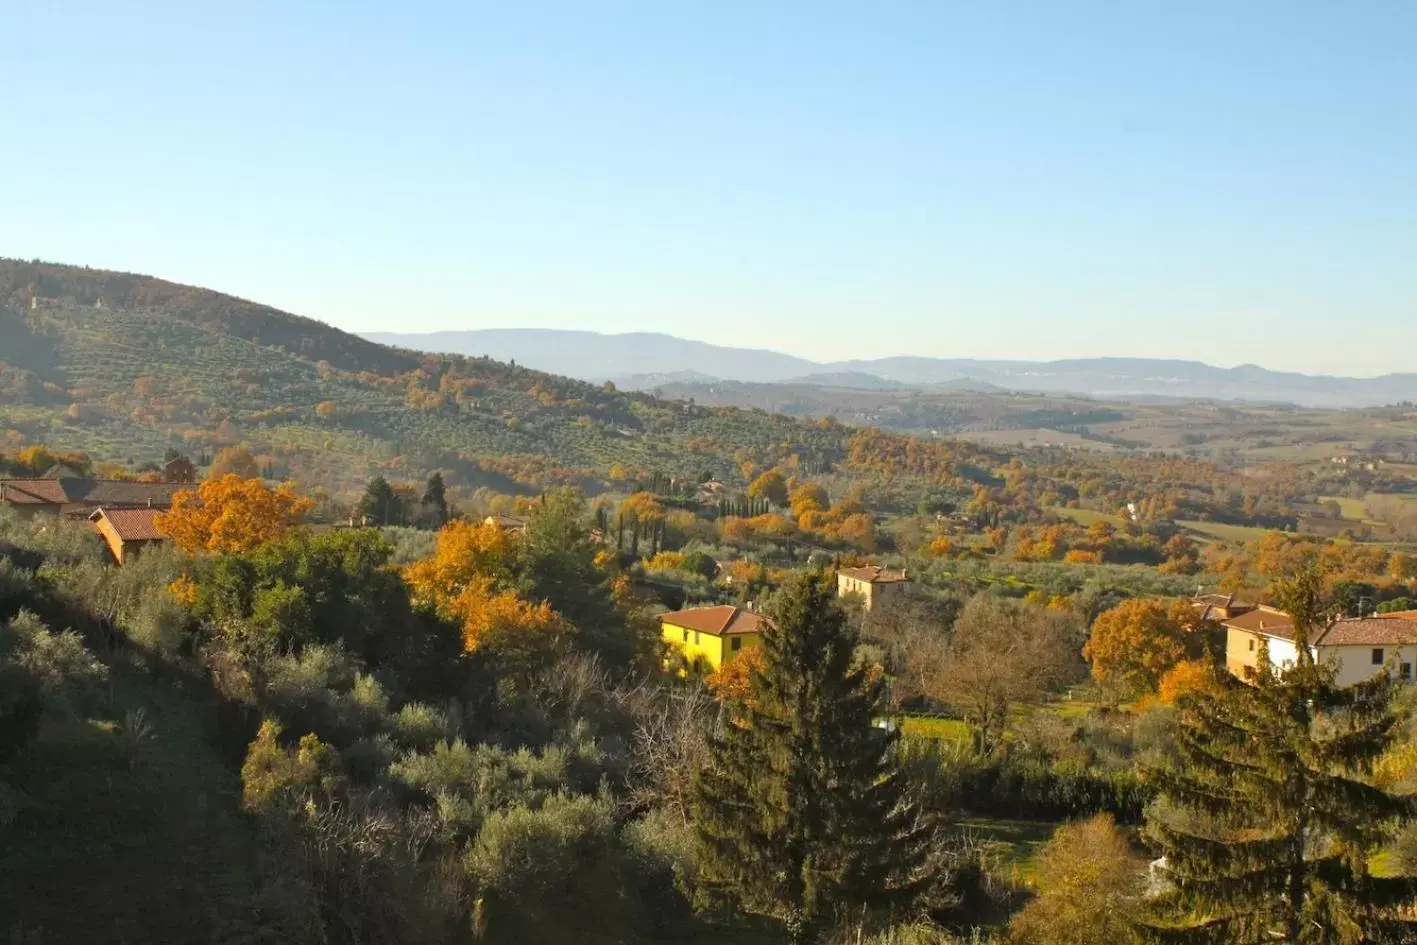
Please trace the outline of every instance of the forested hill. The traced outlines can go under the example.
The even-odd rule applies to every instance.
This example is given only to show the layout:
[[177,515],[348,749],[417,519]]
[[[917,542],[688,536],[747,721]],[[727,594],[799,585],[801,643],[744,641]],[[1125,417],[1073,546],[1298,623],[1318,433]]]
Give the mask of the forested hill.
[[238,443],[249,446],[275,474],[338,490],[358,487],[377,472],[404,479],[442,468],[465,484],[541,486],[604,476],[613,468],[736,478],[745,459],[769,463],[789,454],[825,464],[845,456],[851,431],[828,423],[804,423],[754,410],[704,408],[533,371],[484,358],[421,354],[375,344],[317,321],[212,291],[142,276],[47,263],[0,260],[0,431],[11,441],[54,442],[120,463],[143,462],[173,447],[196,455]]

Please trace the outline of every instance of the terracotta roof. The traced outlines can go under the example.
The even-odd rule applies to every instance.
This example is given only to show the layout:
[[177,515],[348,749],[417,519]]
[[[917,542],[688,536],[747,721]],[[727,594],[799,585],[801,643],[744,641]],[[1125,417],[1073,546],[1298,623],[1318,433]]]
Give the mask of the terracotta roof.
[[1248,612],[1255,609],[1256,605],[1237,600],[1233,594],[1206,593],[1195,595],[1192,599],[1193,606],[1200,614],[1202,619],[1222,621]]
[[91,506],[170,507],[174,493],[190,487],[175,483],[148,483],[131,481],[66,478],[62,479],[0,479],[0,495],[6,503],[19,505],[68,504],[80,504]]
[[1417,620],[1384,615],[1375,617],[1338,619],[1316,639],[1316,646],[1362,646],[1405,645],[1417,644]]
[[858,568],[840,568],[838,574],[875,584],[880,583],[892,583],[908,581],[907,571],[885,569],[874,565]]
[[162,510],[143,508],[113,509],[100,508],[90,515],[90,521],[96,521],[101,518],[106,519],[118,537],[124,542],[135,541],[166,540],[167,536],[156,528],[155,518]]
[[528,524],[528,519],[520,516],[500,514],[487,516],[483,521],[487,524],[493,524],[500,528],[507,530],[522,530],[527,528]]
[[1376,615],[1385,618],[1398,619],[1412,621],[1417,621],[1417,610],[1405,610],[1385,613]]
[[62,482],[54,479],[0,479],[0,501],[14,505],[61,504],[67,502]]
[[1290,616],[1286,613],[1270,607],[1262,605],[1253,610],[1225,620],[1222,626],[1253,633],[1260,633],[1269,636],[1287,640],[1293,640],[1293,629]]
[[731,605],[721,605],[689,609],[660,615],[661,622],[687,629],[721,636],[728,635],[758,632],[770,623],[769,619],[761,614]]

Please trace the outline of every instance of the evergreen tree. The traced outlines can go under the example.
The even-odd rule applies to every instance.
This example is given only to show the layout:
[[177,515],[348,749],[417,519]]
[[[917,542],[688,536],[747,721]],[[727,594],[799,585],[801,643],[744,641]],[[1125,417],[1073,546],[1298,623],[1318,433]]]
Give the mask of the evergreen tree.
[[1323,945],[1413,940],[1417,925],[1401,925],[1396,912],[1417,894],[1413,878],[1375,878],[1369,871],[1369,856],[1378,849],[1396,819],[1411,814],[1411,802],[1375,788],[1365,776],[1399,731],[1391,676],[1384,672],[1357,686],[1338,687],[1331,668],[1317,663],[1309,646],[1324,621],[1318,574],[1309,569],[1276,585],[1276,601],[1291,614],[1298,657],[1293,667],[1271,667],[1265,651],[1252,686],[1229,678],[1217,691],[1196,693],[1181,702],[1174,763],[1157,778],[1161,797],[1150,813],[1148,831],[1166,854],[1168,884],[1148,936],[1160,942],[1285,943]]
[[885,711],[884,681],[856,661],[857,634],[838,605],[827,574],[795,576],[781,591],[770,611],[774,620],[762,638],[762,669],[753,671],[747,696],[730,706],[730,717],[711,744],[712,763],[696,779],[694,818],[708,880],[750,909],[784,917],[802,940],[824,930],[834,917],[905,904],[918,893],[925,854],[926,823],[906,799],[906,784],[896,766],[895,734],[873,726],[874,718]]
[[438,528],[448,521],[448,508],[446,498],[446,489],[441,473],[434,472],[427,480],[421,503],[424,509],[432,518]]
[[383,476],[377,476],[368,483],[357,510],[368,524],[387,525],[397,520],[397,506],[398,499],[390,483]]

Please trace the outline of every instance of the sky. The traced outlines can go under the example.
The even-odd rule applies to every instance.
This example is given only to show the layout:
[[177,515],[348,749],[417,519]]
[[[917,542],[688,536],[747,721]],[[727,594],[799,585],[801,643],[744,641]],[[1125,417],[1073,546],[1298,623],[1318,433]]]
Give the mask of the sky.
[[0,254],[140,272],[229,292],[361,332],[523,327],[661,332],[728,345],[773,348],[820,360],[897,355],[1041,359],[1101,355],[1169,357],[1358,376],[1417,369],[1417,2],[1198,0],[1108,2],[671,0],[568,2],[0,0]]

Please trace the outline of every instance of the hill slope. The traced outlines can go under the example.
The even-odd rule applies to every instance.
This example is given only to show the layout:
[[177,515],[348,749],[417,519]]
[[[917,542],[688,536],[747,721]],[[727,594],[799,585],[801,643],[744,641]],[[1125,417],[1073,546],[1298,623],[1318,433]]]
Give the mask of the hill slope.
[[243,441],[264,454],[277,473],[341,491],[358,487],[376,472],[411,479],[431,469],[445,469],[465,485],[526,486],[591,479],[614,464],[675,474],[737,475],[737,454],[788,450],[829,458],[841,451],[842,435],[754,411],[696,408],[478,358],[426,355],[381,346],[320,323],[226,295],[147,277],[60,265],[0,260],[0,425],[32,441],[58,442],[128,464],[159,457],[168,446],[195,452]]

